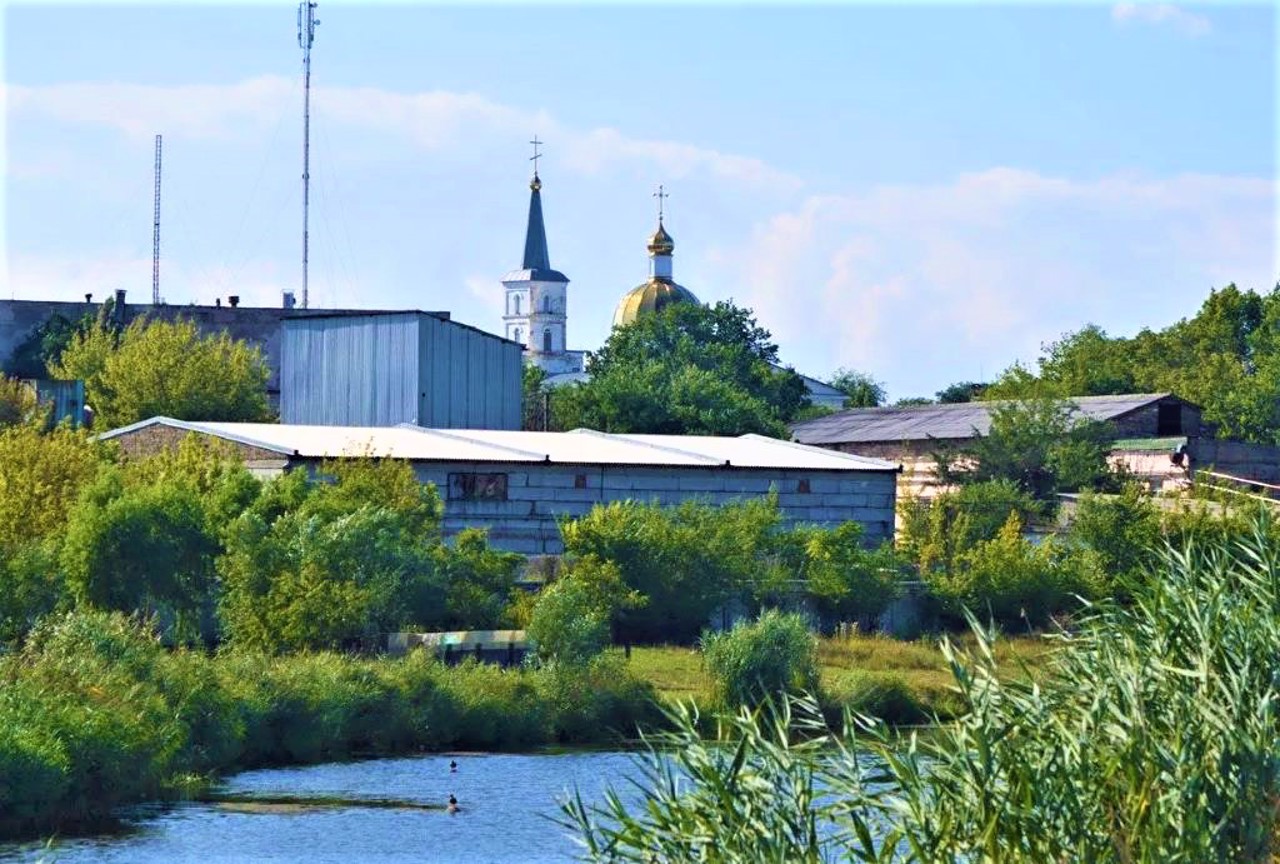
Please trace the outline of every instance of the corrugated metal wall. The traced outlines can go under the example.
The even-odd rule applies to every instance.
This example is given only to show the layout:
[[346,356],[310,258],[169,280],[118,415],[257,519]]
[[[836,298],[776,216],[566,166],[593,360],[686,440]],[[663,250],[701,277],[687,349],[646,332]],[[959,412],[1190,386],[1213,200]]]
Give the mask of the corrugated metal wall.
[[523,363],[521,347],[486,333],[425,316],[420,323],[421,393],[420,425],[435,428],[519,429],[521,420],[522,376]]
[[280,419],[285,423],[329,425],[384,426],[407,423],[436,428],[518,429],[520,424],[522,359],[520,347],[492,335],[421,313],[300,318],[283,322]]

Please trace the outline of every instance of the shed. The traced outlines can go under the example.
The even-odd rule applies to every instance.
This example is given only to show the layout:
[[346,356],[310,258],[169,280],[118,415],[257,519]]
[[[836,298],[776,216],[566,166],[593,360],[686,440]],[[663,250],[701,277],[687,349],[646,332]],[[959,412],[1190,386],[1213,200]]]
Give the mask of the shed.
[[774,489],[786,521],[834,526],[851,520],[862,524],[869,545],[892,537],[898,464],[754,435],[731,437],[609,434],[585,429],[563,432],[423,428],[408,424],[388,427],[189,422],[157,417],[102,434],[103,439],[117,441],[126,455],[145,455],[175,444],[190,433],[231,443],[253,471],[269,474],[300,467],[313,471],[323,459],[369,456],[409,460],[421,481],[435,484],[444,503],[444,533],[449,537],[468,527],[486,528],[494,547],[527,554],[559,554],[562,550],[557,519],[585,515],[594,505],[625,500],[678,504],[692,499],[716,504],[766,495]]
[[523,361],[521,344],[424,311],[320,314],[284,319],[281,352],[281,419],[287,424],[389,426],[404,423],[441,428],[518,429],[521,423]]

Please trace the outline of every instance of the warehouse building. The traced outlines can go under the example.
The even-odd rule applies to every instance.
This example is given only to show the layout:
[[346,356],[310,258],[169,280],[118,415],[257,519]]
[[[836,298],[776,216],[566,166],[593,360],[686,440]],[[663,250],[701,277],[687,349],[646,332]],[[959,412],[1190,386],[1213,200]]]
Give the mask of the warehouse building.
[[690,500],[721,504],[775,492],[787,521],[832,526],[854,520],[864,527],[866,542],[876,545],[892,536],[898,463],[831,451],[754,435],[731,437],[609,434],[582,429],[564,433],[496,430],[427,429],[407,424],[390,428],[304,425],[184,422],[158,416],[100,436],[117,442],[127,456],[146,456],[194,434],[226,442],[238,449],[250,470],[264,476],[298,468],[314,470],[323,459],[368,456],[408,460],[421,481],[435,484],[444,503],[444,532],[449,537],[468,527],[486,528],[494,547],[526,554],[557,554],[563,551],[557,519],[584,515],[597,504],[626,500],[675,504]]
[[[912,406],[856,408],[791,425],[793,440],[808,445],[901,461],[904,466],[899,495],[931,497],[943,488],[937,483],[935,454],[962,448],[991,430],[992,409],[1011,403],[999,401]],[[1067,400],[1073,419],[1106,423],[1112,437],[1111,461],[1150,485],[1151,489],[1177,488],[1186,482],[1191,461],[1209,465],[1215,456],[1222,458],[1203,424],[1199,407],[1170,393],[1073,397]]]

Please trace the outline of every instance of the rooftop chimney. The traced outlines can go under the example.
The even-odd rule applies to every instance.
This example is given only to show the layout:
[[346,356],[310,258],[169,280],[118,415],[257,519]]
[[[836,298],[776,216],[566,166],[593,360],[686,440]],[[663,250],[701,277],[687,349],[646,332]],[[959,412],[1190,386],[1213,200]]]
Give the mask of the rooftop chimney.
[[87,293],[83,296],[85,296],[85,301],[87,304],[92,303],[92,293]]
[[295,292],[287,290],[283,292],[283,309],[293,309],[296,305]]
[[230,295],[228,298],[229,305],[234,308],[238,306],[240,299],[239,295]]

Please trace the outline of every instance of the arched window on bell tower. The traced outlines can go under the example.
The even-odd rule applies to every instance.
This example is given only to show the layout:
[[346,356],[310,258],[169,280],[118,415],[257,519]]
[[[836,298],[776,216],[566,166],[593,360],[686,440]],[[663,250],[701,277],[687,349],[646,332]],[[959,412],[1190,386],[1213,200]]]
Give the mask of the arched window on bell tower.
[[543,353],[552,353],[552,331],[548,328],[543,330]]
[[523,345],[522,334],[522,329],[517,327],[514,331],[513,337],[514,341]]
[[521,314],[521,298],[519,294],[515,294],[513,297],[514,305],[514,312],[513,314],[517,315]]

